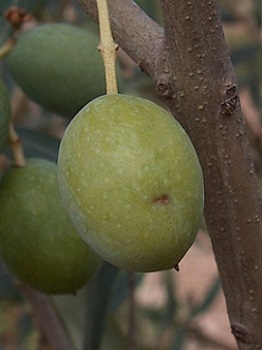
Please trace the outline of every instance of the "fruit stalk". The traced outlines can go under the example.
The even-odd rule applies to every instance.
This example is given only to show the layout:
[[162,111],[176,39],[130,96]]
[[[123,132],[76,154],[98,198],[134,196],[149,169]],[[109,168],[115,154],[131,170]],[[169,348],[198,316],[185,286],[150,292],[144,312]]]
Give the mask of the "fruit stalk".
[[3,45],[0,49],[0,58],[2,58],[6,56],[12,49],[14,45],[15,40],[12,38],[7,41]]
[[15,166],[20,167],[22,167],[26,165],[26,163],[23,150],[22,142],[20,138],[16,132],[12,123],[10,123],[9,128],[9,140],[12,151],[14,162]]
[[114,41],[112,35],[110,23],[108,7],[107,0],[97,0],[98,13],[99,17],[100,35],[100,43],[98,48],[101,53],[104,62],[105,72],[106,86],[106,90],[107,94],[113,94],[118,93],[117,81],[116,76],[116,52],[118,45]]

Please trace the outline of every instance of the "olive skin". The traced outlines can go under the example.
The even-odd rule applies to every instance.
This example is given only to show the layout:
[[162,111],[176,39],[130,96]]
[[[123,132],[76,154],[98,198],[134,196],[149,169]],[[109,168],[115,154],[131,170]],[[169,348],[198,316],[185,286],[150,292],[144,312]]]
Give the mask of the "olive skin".
[[3,177],[0,184],[0,220],[1,224],[0,237],[0,254],[7,267],[19,279],[30,286],[42,292],[50,294],[61,294],[74,293],[88,282],[100,264],[100,259],[77,234],[62,205],[57,185],[57,168],[56,164],[46,160],[33,158],[27,160],[27,166],[20,168],[11,168]]
[[54,113],[70,118],[74,116],[85,104],[94,98],[105,93],[105,84],[103,63],[102,58],[97,48],[99,39],[92,32],[69,24],[61,23],[48,23],[34,28],[23,33],[18,38],[15,47],[7,57],[6,62],[8,68],[12,76],[16,82],[30,98],[46,109]]
[[67,127],[60,146],[58,161],[58,180],[60,192],[66,208],[78,232],[89,245],[104,259],[116,266],[131,271],[148,272],[169,269],[177,265],[194,241],[198,231],[203,212],[204,192],[202,171],[195,151],[189,138],[178,122],[165,110],[154,103],[137,97],[115,94],[100,97],[87,104],[75,117]]

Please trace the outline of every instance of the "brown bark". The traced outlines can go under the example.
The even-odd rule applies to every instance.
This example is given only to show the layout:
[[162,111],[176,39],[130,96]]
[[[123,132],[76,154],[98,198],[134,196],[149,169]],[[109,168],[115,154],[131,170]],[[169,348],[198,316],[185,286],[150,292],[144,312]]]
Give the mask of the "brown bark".
[[[158,92],[173,114],[185,128],[196,148],[204,173],[206,198],[205,209],[205,216],[225,295],[232,331],[241,350],[262,349],[262,219],[261,200],[247,136],[246,126],[241,111],[234,72],[224,38],[216,0],[176,0],[161,0],[165,27],[165,31],[144,14],[132,1],[109,0],[112,27],[116,41],[152,79]],[[96,19],[96,9],[95,0],[79,0],[86,12]]]

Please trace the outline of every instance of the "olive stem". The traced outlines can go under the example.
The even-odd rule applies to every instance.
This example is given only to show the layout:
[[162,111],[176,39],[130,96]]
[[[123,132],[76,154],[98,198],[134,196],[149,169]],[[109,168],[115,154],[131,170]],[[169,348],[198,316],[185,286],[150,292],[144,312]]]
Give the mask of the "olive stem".
[[106,94],[117,94],[118,90],[116,74],[116,52],[118,45],[114,41],[112,35],[107,0],[97,0],[97,4],[99,20],[100,34],[100,43],[98,47],[103,59],[105,71],[106,87]]
[[12,37],[11,39],[7,40],[3,45],[4,46],[0,47],[0,59],[6,56],[12,49],[14,45],[15,41]]
[[13,157],[15,166],[19,167],[23,167],[26,165],[26,161],[24,155],[23,147],[21,139],[16,132],[14,127],[12,123],[10,123],[9,126],[9,140],[10,146],[12,150]]

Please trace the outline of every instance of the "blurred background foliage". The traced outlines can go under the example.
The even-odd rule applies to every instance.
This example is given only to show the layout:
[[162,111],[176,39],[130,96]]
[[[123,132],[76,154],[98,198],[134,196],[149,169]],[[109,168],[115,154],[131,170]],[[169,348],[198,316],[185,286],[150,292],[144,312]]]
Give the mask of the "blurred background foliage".
[[[153,274],[144,274],[130,275],[106,263],[102,267],[91,282],[75,295],[50,297],[55,304],[74,343],[76,349],[90,350],[129,349],[145,350],[216,349],[236,349],[235,344],[229,328],[224,301],[209,239],[204,224],[194,245],[181,264],[181,272],[170,271]],[[248,129],[258,176],[261,180],[262,132],[261,122],[262,92],[262,43],[261,0],[219,0],[225,35],[238,80],[241,102]],[[36,156],[56,161],[59,142],[68,121],[60,116],[48,112],[26,97],[11,78],[2,59],[0,63],[0,72],[9,87],[12,101],[13,119],[16,129],[23,142],[26,157]],[[2,263],[0,274],[0,350],[24,350],[51,349],[39,325],[30,301],[25,298],[17,283]],[[13,31],[3,15],[7,8],[15,5],[33,13],[38,23],[53,22],[68,22],[83,26],[97,33],[99,27],[85,15],[77,1],[63,0],[0,0],[0,45],[4,44]],[[123,51],[119,50],[119,59],[122,68],[121,73],[124,80],[124,92],[148,98],[160,103],[149,80]],[[137,0],[138,4],[158,23],[162,23],[160,7],[158,0]],[[11,151],[7,146],[0,159],[1,173],[11,163]]]

